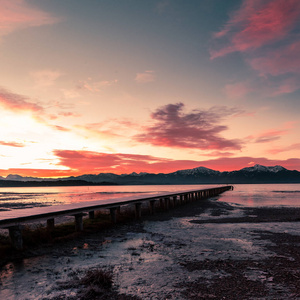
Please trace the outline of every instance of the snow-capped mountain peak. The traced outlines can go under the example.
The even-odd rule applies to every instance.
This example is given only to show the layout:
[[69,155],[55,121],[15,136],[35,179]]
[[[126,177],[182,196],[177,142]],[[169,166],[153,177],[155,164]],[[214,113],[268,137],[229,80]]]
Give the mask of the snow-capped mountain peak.
[[179,170],[175,172],[174,173],[174,174],[189,175],[200,174],[198,173],[207,174],[215,174],[220,172],[204,167],[200,167],[202,166],[191,169]]
[[257,164],[251,167],[247,167],[240,170],[242,171],[251,172],[271,172],[276,173],[280,171],[287,170],[283,167],[278,165],[269,167]]

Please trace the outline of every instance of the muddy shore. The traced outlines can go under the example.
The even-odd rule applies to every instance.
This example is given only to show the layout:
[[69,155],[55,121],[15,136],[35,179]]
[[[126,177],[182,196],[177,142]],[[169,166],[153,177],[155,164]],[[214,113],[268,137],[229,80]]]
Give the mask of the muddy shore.
[[[253,208],[229,205],[214,198],[206,201],[193,203],[151,216],[146,216],[142,221],[112,226],[95,233],[87,233],[64,243],[49,245],[26,251],[2,267],[0,279],[0,299],[87,299],[83,289],[88,289],[92,299],[300,299],[300,208],[283,207],[279,208]],[[82,285],[82,279],[88,270],[100,270],[108,271],[112,276],[112,286],[108,289],[101,287]]]

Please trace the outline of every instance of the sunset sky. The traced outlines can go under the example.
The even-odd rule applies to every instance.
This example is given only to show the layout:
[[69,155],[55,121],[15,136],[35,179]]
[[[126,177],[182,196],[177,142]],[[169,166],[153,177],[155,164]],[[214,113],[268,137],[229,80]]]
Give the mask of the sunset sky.
[[300,0],[78,0],[0,0],[0,175],[17,174],[24,176],[54,177],[111,172],[118,174],[136,172],[165,173],[202,166],[221,171],[228,171],[259,164],[268,166],[281,165],[289,169],[300,171]]

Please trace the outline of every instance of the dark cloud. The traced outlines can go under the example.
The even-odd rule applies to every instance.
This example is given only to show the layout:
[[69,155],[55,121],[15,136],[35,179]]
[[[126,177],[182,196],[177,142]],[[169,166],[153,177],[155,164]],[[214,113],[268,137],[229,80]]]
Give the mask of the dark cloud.
[[227,130],[227,126],[218,124],[225,117],[237,113],[237,109],[229,109],[225,107],[214,107],[208,110],[195,110],[190,113],[183,113],[184,103],[178,103],[176,104],[169,104],[162,107],[153,112],[151,115],[153,122],[150,126],[144,128],[144,133],[137,135],[133,138],[137,141],[151,144],[157,146],[200,149],[203,150],[241,150],[241,141],[236,139],[227,139],[220,136],[223,131]]

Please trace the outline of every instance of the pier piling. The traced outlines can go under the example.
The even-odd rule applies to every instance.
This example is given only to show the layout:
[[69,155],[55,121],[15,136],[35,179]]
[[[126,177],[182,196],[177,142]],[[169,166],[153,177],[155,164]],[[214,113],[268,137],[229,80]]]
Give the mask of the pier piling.
[[141,209],[142,203],[135,203],[135,218],[139,220],[140,218],[141,220]]
[[17,226],[12,226],[8,227],[9,232],[9,236],[12,244],[16,250],[22,250],[23,248],[23,241],[22,232],[23,226],[21,225],[15,225]]

